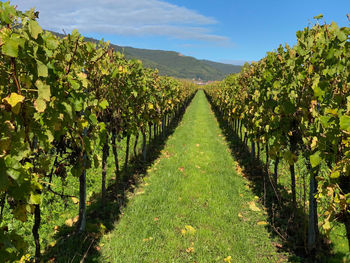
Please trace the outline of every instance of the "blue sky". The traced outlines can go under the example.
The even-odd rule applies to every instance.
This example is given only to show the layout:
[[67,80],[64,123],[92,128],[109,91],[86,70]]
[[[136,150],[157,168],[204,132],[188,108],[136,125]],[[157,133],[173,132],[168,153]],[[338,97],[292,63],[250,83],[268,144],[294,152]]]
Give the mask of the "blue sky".
[[75,27],[84,35],[97,38],[102,38],[118,45],[150,49],[173,50],[188,56],[193,56],[197,58],[236,64],[246,61],[255,61],[264,57],[265,53],[272,50],[285,43],[292,45],[296,42],[295,32],[315,22],[313,17],[321,13],[328,24],[333,20],[341,26],[350,26],[345,14],[350,13],[350,0],[306,0],[302,1],[298,0],[289,1],[259,0],[231,1],[225,0],[83,0],[12,0],[11,4],[16,4],[20,10],[26,10],[35,6],[40,12],[39,22],[43,28],[62,32],[62,28],[68,33]]

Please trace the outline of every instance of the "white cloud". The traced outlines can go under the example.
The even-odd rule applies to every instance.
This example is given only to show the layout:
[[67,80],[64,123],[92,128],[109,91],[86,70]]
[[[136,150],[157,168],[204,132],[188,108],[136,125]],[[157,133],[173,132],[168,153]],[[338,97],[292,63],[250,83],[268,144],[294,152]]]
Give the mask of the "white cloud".
[[44,29],[62,32],[62,28],[68,32],[76,28],[83,33],[92,33],[131,36],[164,36],[183,39],[191,39],[221,43],[226,43],[230,41],[227,37],[214,34],[207,27],[218,22],[213,18],[204,16],[195,11],[159,0],[51,0],[14,0],[10,3],[18,5],[19,10],[26,10],[34,7],[40,12],[39,22]]

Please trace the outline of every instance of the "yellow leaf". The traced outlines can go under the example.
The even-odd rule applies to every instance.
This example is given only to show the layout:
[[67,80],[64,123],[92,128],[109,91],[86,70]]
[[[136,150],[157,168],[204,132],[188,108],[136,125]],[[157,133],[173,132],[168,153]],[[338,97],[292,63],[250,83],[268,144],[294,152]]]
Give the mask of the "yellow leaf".
[[83,128],[84,128],[88,127],[89,123],[87,120],[83,120],[81,123]]
[[152,103],[148,103],[148,107],[149,109],[153,109],[154,107]]
[[313,137],[311,145],[311,149],[314,150],[316,148],[318,139],[316,138],[318,137]]
[[243,218],[243,215],[240,213],[238,213],[238,217]]
[[74,223],[78,222],[79,218],[78,214],[73,220],[73,224]]
[[73,225],[73,220],[72,219],[68,219],[65,221],[65,225],[66,225],[70,227],[74,226]]
[[261,221],[257,222],[257,225],[265,225],[269,224],[265,221]]
[[55,246],[57,241],[55,240],[56,241],[52,241],[49,245],[49,246],[54,247]]
[[11,94],[3,99],[2,102],[5,103],[9,104],[13,113],[18,114],[20,110],[20,103],[24,103],[23,102],[25,98],[25,97],[16,93],[11,93]]
[[327,220],[326,220],[322,227],[324,227],[322,228],[326,231],[329,231],[331,229],[330,222]]
[[257,212],[262,210],[256,206],[255,202],[251,201],[250,203],[249,201],[249,207],[251,210]]
[[229,257],[224,258],[224,262],[232,263],[231,262],[231,256],[227,256]]
[[186,249],[186,252],[189,253],[193,253],[194,251],[194,247],[190,247]]
[[74,204],[78,204],[79,203],[79,199],[75,197],[71,197],[72,200]]
[[196,231],[196,229],[189,225],[186,225],[185,228],[189,234],[193,235]]

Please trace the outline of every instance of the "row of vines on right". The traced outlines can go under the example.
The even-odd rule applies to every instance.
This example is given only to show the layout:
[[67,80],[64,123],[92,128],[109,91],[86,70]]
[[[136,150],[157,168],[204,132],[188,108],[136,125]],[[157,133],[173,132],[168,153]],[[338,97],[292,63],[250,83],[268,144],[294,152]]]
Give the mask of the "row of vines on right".
[[[344,224],[348,241],[350,242],[350,130],[350,27],[340,27],[335,23],[328,24],[321,22],[322,15],[316,17],[316,24],[296,33],[297,42],[293,47],[286,45],[266,54],[260,61],[245,65],[240,73],[230,75],[223,81],[206,87],[206,92],[215,107],[248,147],[254,157],[262,158],[258,154],[264,150],[264,163],[270,180],[266,180],[275,190],[281,182],[288,182],[291,199],[291,206],[295,209],[305,208],[307,227],[304,248],[310,254],[315,253],[321,242],[320,234],[327,236],[333,231],[335,225]],[[304,205],[302,201],[300,195],[304,195]],[[304,184],[304,189],[300,189]]]

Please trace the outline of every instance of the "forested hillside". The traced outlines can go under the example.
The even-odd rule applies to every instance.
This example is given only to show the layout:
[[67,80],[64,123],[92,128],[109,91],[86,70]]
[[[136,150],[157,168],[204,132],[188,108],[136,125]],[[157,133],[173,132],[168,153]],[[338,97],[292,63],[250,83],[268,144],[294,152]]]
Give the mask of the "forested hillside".
[[[225,78],[228,74],[240,72],[242,66],[221,63],[205,60],[199,60],[193,57],[183,55],[177,52],[171,51],[141,49],[130,47],[122,47],[111,43],[111,47],[124,54],[127,59],[140,59],[145,67],[149,67],[153,69],[158,69],[160,75],[166,75],[179,78],[188,79],[193,79],[205,81],[221,80]],[[91,38],[86,38],[87,41],[98,42],[98,40]],[[51,32],[63,38],[64,35],[55,32]]]

